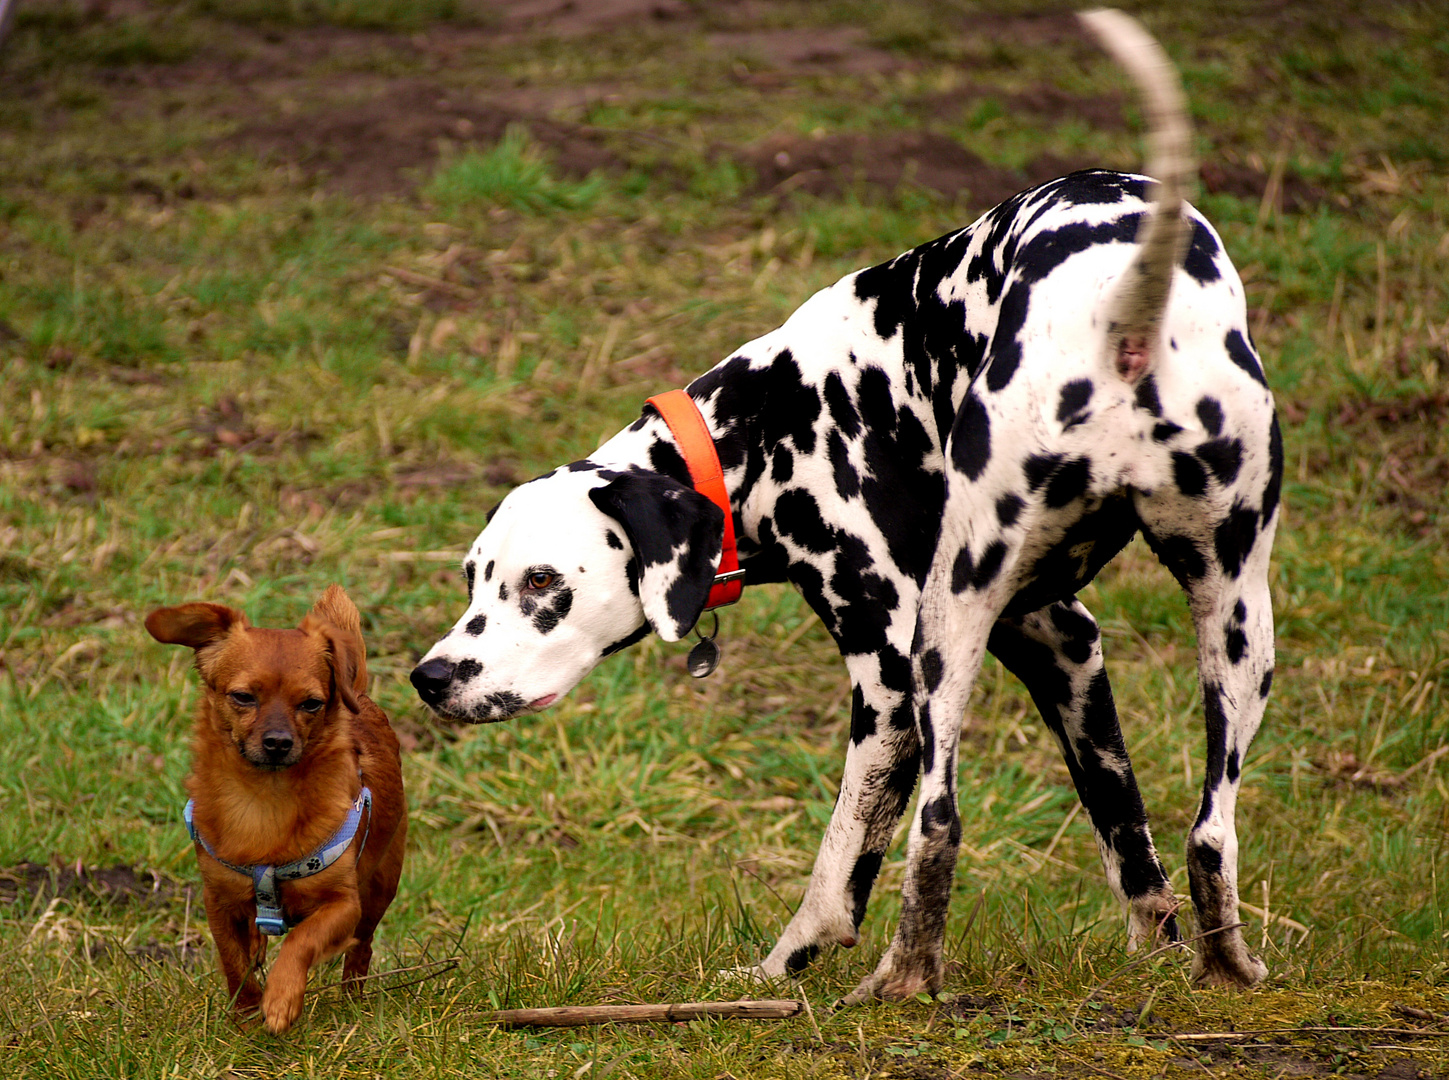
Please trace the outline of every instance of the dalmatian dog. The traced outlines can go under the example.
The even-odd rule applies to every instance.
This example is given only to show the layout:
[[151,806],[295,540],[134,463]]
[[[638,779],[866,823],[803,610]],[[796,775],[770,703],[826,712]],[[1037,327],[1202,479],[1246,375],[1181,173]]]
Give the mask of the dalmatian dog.
[[[717,448],[746,583],[791,581],[838,644],[853,685],[849,746],[837,800],[800,907],[755,974],[773,979],[802,971],[825,945],[855,945],[874,880],[915,787],[921,788],[908,840],[901,921],[880,964],[848,1000],[903,998],[942,987],[944,930],[960,836],[956,786],[959,722],[987,650],[1024,683],[1059,745],[1098,842],[1108,884],[1126,909],[1130,947],[1179,938],[1176,900],[1154,846],[1117,717],[1097,624],[1076,594],[1138,532],[1185,591],[1196,628],[1207,751],[1201,806],[1187,842],[1187,865],[1197,929],[1193,976],[1201,985],[1254,985],[1267,970],[1246,948],[1237,918],[1235,803],[1245,754],[1263,715],[1275,664],[1267,565],[1278,514],[1283,452],[1272,398],[1248,331],[1243,286],[1211,225],[1183,200],[1193,168],[1182,96],[1168,58],[1138,24],[1114,11],[1082,17],[1141,86],[1150,119],[1149,171],[1158,179],[1098,170],[1073,173],[1014,196],[967,227],[846,277],[810,298],[779,328],[748,344],[687,386]],[[722,549],[723,511],[696,490],[675,436],[653,406],[592,454],[517,488],[502,501],[465,557],[468,609],[411,673],[420,697],[444,718],[497,722],[550,706],[602,659],[653,632],[670,642],[684,638],[701,614]]]

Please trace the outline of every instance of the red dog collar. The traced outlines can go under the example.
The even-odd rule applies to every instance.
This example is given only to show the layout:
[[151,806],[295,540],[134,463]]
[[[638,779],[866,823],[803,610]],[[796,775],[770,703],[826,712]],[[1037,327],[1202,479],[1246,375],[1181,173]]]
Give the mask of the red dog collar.
[[697,491],[719,506],[724,515],[723,546],[720,560],[704,611],[738,602],[742,594],[744,573],[739,567],[732,513],[716,448],[701,413],[691,397],[683,389],[676,389],[647,399],[663,418],[674,435]]

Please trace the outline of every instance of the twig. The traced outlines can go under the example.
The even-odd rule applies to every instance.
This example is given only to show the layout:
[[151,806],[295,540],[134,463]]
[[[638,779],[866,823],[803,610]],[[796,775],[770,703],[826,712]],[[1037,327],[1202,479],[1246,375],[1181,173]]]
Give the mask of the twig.
[[733,864],[742,872],[756,879],[781,905],[789,914],[793,918],[795,910],[779,893],[773,886],[762,877],[746,866],[743,860]]
[[[1305,1026],[1292,1028],[1256,1029],[1233,1032],[1170,1034],[1151,1033],[1147,1038],[1184,1042],[1229,1041],[1238,1039],[1277,1035],[1312,1034],[1377,1034],[1413,1037],[1449,1038],[1449,1032],[1410,1028],[1397,1028],[1350,1026],[1339,1027],[1317,1026]],[[1084,1034],[1100,1034],[1096,1032],[1088,1032]]]
[[1449,1022],[1449,1015],[1442,1015],[1408,1005],[1396,1005],[1392,1008],[1401,1015],[1408,1018],[1440,1024]]
[[1440,746],[1413,765],[1398,775],[1397,780],[1401,783],[1411,775],[1420,769],[1432,764],[1447,753],[1449,753],[1449,744]]
[[445,293],[460,299],[473,299],[477,294],[477,290],[438,278],[400,267],[384,265],[383,271],[404,283]]
[[803,992],[801,1000],[805,1013],[811,1025],[818,1042],[824,1046],[825,1041],[815,1017],[807,996]]
[[449,550],[437,550],[435,551],[391,551],[378,553],[378,559],[382,562],[459,562],[466,556],[466,552]]
[[802,1002],[793,1000],[745,1000],[729,1002],[696,1002],[664,1004],[576,1006],[533,1008],[494,1011],[484,1015],[485,1021],[510,1026],[568,1027],[617,1022],[681,1022],[710,1016],[749,1019],[784,1019],[796,1016],[806,1010]]
[[349,988],[367,981],[390,978],[415,972],[427,972],[423,976],[400,983],[387,985],[382,988],[390,991],[415,985],[446,973],[458,967],[461,962],[461,957],[452,957],[423,964],[380,972],[374,972],[359,977],[334,981],[318,987],[316,993],[322,993],[340,988]]
[[1407,1046],[1384,1044],[1370,1044],[1368,1048],[1372,1050],[1398,1052],[1403,1053],[1418,1052],[1422,1052],[1423,1048],[1411,1045]]
[[1240,908],[1268,922],[1279,924],[1289,930],[1306,936],[1310,932],[1311,928],[1297,921],[1274,912],[1270,913],[1267,909],[1257,907],[1240,899],[1239,904]]
[[1077,801],[1072,804],[1071,809],[1054,835],[1041,857],[1045,860],[1050,861],[1056,848],[1064,834],[1076,817],[1081,809],[1081,801]]

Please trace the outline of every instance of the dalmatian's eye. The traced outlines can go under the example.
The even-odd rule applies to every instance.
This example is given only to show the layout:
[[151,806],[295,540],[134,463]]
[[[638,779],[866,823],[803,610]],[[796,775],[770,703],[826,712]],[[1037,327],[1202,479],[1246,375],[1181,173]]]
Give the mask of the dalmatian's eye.
[[550,570],[533,570],[527,575],[526,583],[529,588],[540,591],[549,588],[557,579],[557,574]]
[[297,707],[299,711],[310,714],[314,714],[321,710],[326,703],[320,699],[310,698],[301,702]]

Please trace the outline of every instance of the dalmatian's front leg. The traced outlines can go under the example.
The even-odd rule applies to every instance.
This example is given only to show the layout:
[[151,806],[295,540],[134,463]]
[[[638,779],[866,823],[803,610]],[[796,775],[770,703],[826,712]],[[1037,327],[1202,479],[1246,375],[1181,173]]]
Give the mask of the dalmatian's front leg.
[[914,710],[921,748],[921,789],[909,839],[901,918],[894,939],[875,970],[842,1003],[848,1005],[874,997],[906,999],[920,992],[939,992],[944,982],[944,934],[961,833],[957,796],[957,758],[961,718],[984,656],[988,635],[1009,591],[1004,587],[1020,545],[1010,546],[993,575],[964,582],[958,571],[963,561],[957,550],[970,552],[969,543],[947,541],[943,536],[924,591],[913,654]]
[[854,684],[850,741],[839,794],[821,845],[804,898],[783,934],[762,964],[744,973],[768,979],[801,972],[827,944],[855,945],[872,887],[897,825],[913,791],[919,770],[919,746],[907,690],[909,662],[903,654],[889,647],[880,655],[852,655],[846,659]]
[[1109,886],[1128,912],[1129,952],[1160,939],[1179,940],[1175,916],[1178,904],[1153,844],[1146,813],[1122,734],[1103,659],[1100,630],[1092,616],[1078,600],[1060,602],[1019,617],[1000,619],[992,631],[988,649],[1026,686],[1047,725],[1057,738],[1080,800],[1088,815],[1097,841]]

